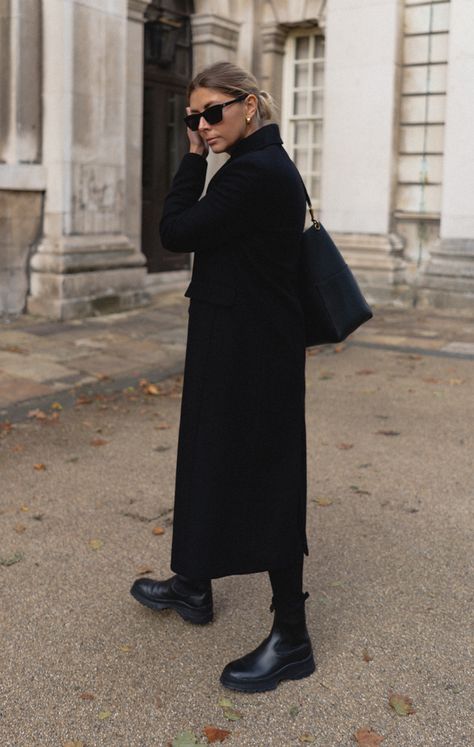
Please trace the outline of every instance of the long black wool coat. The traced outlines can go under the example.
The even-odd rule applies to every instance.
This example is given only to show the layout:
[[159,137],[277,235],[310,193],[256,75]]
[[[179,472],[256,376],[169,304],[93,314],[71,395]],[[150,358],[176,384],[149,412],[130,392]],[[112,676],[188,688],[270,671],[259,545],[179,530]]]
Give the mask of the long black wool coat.
[[185,153],[167,196],[160,225],[162,245],[171,252],[195,252],[192,277],[184,296],[190,298],[188,331],[178,444],[171,568],[176,573],[195,578],[210,578],[276,569],[292,564],[302,552],[308,554],[306,529],[305,341],[303,315],[296,290],[298,260],[305,217],[305,197],[300,176],[282,145],[278,124],[267,124],[233,146],[230,158],[211,179],[205,196],[201,198],[208,163],[204,155]]

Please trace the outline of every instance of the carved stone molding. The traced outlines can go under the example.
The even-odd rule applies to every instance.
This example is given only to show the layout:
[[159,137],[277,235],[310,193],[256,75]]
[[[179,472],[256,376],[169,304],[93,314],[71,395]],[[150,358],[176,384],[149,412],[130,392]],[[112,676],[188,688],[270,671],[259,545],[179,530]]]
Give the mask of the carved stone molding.
[[135,21],[140,23],[144,23],[145,17],[145,13],[147,9],[150,4],[150,0],[128,0],[128,16],[129,20]]
[[270,22],[262,24],[261,28],[262,48],[263,54],[278,54],[283,55],[285,50],[285,44],[287,36],[287,28],[278,23]]
[[191,18],[194,46],[208,44],[226,48],[233,51],[237,49],[239,35],[240,23],[231,20],[217,15],[208,13],[210,14],[193,15]]

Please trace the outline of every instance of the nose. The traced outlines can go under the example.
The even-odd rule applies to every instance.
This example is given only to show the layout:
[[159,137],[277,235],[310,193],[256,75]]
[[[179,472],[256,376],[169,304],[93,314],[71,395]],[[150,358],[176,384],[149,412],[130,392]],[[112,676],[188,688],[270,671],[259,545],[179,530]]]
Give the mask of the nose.
[[204,129],[209,127],[209,123],[207,121],[204,117],[205,116],[201,116],[199,122],[198,129]]

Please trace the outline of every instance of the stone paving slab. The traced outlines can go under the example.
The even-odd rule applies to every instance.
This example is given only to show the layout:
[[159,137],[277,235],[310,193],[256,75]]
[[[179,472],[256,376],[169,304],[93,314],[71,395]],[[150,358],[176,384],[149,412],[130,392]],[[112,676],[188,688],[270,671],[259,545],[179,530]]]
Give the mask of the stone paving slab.
[[[161,378],[179,369],[184,363],[189,301],[180,290],[172,290],[157,297],[151,306],[122,313],[63,322],[55,322],[24,316],[0,327],[0,417],[6,418],[15,406],[50,394],[97,383],[104,376],[112,377],[118,382],[141,374]],[[474,318],[449,310],[376,308],[373,319],[354,333],[344,345],[371,346],[444,356],[474,358]],[[321,348],[309,350],[310,355],[317,354]]]

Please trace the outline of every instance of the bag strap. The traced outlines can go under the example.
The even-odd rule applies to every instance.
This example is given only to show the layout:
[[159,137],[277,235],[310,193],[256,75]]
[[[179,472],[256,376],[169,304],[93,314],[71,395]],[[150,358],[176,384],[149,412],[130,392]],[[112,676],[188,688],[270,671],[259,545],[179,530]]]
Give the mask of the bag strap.
[[313,225],[316,230],[320,230],[321,226],[319,219],[315,218],[311,201],[304,182],[298,170],[298,173],[302,182],[309,211]]

